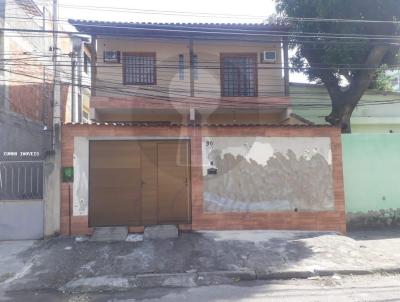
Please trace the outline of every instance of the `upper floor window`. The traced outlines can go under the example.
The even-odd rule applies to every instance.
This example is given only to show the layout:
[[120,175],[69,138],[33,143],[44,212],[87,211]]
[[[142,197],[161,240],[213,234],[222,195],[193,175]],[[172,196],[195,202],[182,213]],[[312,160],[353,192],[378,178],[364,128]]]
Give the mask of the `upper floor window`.
[[155,53],[123,53],[123,81],[124,85],[152,85],[156,84],[156,60]]
[[222,96],[257,96],[257,54],[221,54],[221,92]]

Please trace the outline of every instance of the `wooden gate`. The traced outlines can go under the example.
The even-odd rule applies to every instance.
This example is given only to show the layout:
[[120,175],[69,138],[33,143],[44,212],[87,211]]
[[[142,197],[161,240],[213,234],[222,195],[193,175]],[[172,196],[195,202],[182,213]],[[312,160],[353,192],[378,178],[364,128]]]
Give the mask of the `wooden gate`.
[[190,223],[190,171],[189,142],[184,140],[146,141],[90,141],[89,207],[89,226],[93,227],[108,226],[138,226],[145,225]]

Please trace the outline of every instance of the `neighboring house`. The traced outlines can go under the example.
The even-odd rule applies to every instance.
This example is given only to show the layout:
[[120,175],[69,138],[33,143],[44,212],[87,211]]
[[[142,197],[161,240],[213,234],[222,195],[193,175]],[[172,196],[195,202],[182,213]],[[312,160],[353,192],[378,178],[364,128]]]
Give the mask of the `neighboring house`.
[[[69,91],[68,96],[71,97],[64,99],[62,118],[63,122],[90,122],[90,105],[89,105],[91,93],[90,87],[91,85],[91,56],[90,47],[91,41],[89,36],[82,35],[76,34],[72,34],[68,39],[64,39],[64,44],[61,50],[64,58],[60,64],[63,69],[62,73],[64,80],[68,85]],[[69,56],[64,56],[66,52]]]
[[309,125],[308,121],[291,114],[288,87],[288,68],[286,40],[277,33],[286,31],[285,27],[265,24],[210,24],[128,23],[69,20],[81,33],[91,35],[92,95],[90,102],[92,123],[65,123],[62,128],[62,161],[64,180],[61,192],[61,233],[66,234],[90,234],[96,227],[121,226],[132,231],[142,231],[147,225],[174,224],[183,229],[304,229],[345,231],[340,135],[340,130],[329,126]]
[[[377,90],[369,89],[364,94],[358,105],[354,111],[351,118],[351,123],[352,133],[387,133],[400,132],[400,93],[394,92],[385,92]],[[328,94],[326,88],[322,85],[295,83],[290,83],[290,93],[293,113],[297,114],[312,122],[319,124],[326,124],[325,118],[330,112],[331,106],[331,102]]]
[[391,76],[392,86],[392,90],[396,92],[400,92],[400,70],[392,70],[394,71],[390,71],[386,72]]
[[[7,0],[0,3],[0,16],[1,28],[11,29],[0,31],[0,79],[0,239],[36,239],[59,231],[59,204],[57,204],[57,189],[52,181],[59,176],[59,171],[52,160],[52,155],[55,151],[53,135],[54,79],[52,54],[53,41],[51,33],[40,32],[52,29],[52,1],[16,0]],[[72,100],[71,67],[69,55],[72,51],[72,39],[65,35],[59,39],[59,49],[60,60],[68,64],[59,67],[61,92],[59,97],[63,106],[61,120],[70,121]]]
[[[400,159],[399,155],[400,149],[400,93],[392,92],[383,92],[375,90],[367,90],[351,118],[352,134],[342,134],[344,180],[345,188],[346,211],[348,227],[352,229],[400,226],[400,193],[398,182],[400,175]],[[325,88],[317,85],[291,83],[290,87],[293,111],[311,121],[317,123],[324,123],[324,117],[330,112],[330,100]]]

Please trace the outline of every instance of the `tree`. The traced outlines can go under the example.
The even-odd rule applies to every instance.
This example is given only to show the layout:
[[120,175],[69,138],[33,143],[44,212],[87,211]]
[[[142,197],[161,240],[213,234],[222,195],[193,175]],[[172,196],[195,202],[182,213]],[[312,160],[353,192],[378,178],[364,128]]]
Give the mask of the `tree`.
[[[395,22],[367,22],[319,21],[315,20],[302,21],[297,18],[369,20],[395,21],[400,20],[400,5],[399,0],[275,0],[279,15],[284,17],[290,24],[290,31],[295,33],[289,37],[290,46],[296,51],[291,63],[295,70],[305,73],[311,81],[316,81],[324,84],[330,96],[332,106],[330,115],[326,116],[326,121],[342,129],[344,133],[351,132],[350,117],[366,89],[370,86],[375,77],[376,71],[384,64],[393,65],[396,61],[400,46],[399,42],[394,39],[399,32],[399,24]],[[350,39],[341,39],[337,36],[354,36]]]
[[393,90],[393,86],[392,82],[395,77],[392,75],[388,73],[388,65],[384,64],[376,70],[374,78],[370,86],[370,88],[375,89],[382,91],[388,92]]

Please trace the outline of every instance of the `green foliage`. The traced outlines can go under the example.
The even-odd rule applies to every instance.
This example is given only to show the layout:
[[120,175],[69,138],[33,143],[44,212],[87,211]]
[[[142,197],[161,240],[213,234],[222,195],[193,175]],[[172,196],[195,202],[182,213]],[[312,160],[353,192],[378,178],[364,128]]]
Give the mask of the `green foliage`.
[[[313,37],[300,37],[294,34],[290,39],[291,47],[296,49],[296,53],[291,63],[294,67],[308,75],[309,79],[315,81],[320,81],[323,76],[329,73],[337,79],[346,78],[350,84],[361,68],[365,67],[365,62],[372,48],[378,44],[390,42],[384,40],[334,39],[325,39]],[[346,19],[369,20],[380,20],[393,21],[400,20],[400,0],[276,0],[277,10],[281,16],[303,18]],[[373,23],[319,22],[293,22],[291,31],[301,33],[318,34],[339,34],[360,36],[365,35],[395,35],[400,33],[398,24],[388,23]],[[391,45],[391,50],[378,65],[391,64],[400,46]]]
[[371,85],[371,88],[383,91],[392,91],[393,87],[392,86],[392,82],[394,78],[395,77],[387,73],[387,65],[385,64],[378,68],[376,72],[374,80]]

